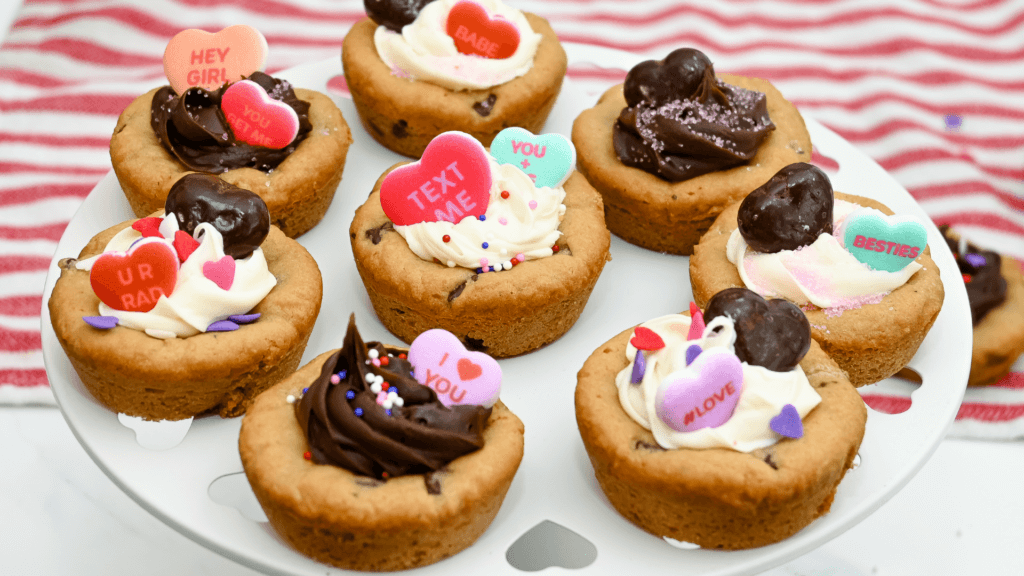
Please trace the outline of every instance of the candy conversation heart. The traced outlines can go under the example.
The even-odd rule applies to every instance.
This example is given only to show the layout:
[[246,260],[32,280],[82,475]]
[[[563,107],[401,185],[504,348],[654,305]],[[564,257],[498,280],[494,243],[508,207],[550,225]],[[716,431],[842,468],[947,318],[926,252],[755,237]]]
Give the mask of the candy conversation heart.
[[724,348],[712,348],[698,355],[686,369],[669,375],[658,387],[655,400],[656,415],[669,427],[680,432],[691,432],[704,428],[720,426],[730,419],[743,390],[743,369],[739,359]]
[[576,163],[576,152],[571,140],[562,135],[553,133],[540,135],[535,135],[523,128],[513,127],[500,131],[492,142],[490,149],[491,154],[499,164],[514,164],[530,177],[538,187],[558,187],[567,180]]
[[478,217],[486,214],[492,181],[488,156],[482,145],[470,135],[455,131],[444,133],[434,138],[427,146],[421,160],[396,168],[385,177],[380,188],[380,199],[383,210],[395,225],[403,226],[424,222],[446,221],[456,223],[468,216]]
[[842,236],[845,247],[856,259],[876,270],[895,272],[901,270],[917,258],[927,245],[927,233],[923,225],[916,219],[910,216],[889,216],[868,208],[861,208],[850,214],[844,223]]
[[193,29],[184,30],[173,37],[166,47],[163,60],[165,73],[171,86],[180,96],[191,86],[198,86],[211,91],[226,83],[235,82],[264,69],[268,52],[267,42],[259,31],[249,26],[235,25],[214,33]]
[[161,295],[170,296],[174,290],[177,280],[179,262],[177,253],[170,243],[163,240],[146,238],[135,243],[125,252],[102,253],[93,264],[90,274],[90,283],[99,300],[113,309],[134,312],[147,312],[153,308]]
[[293,141],[299,130],[299,118],[294,109],[283,102],[271,98],[261,86],[249,80],[233,83],[224,93],[221,100],[221,108],[237,140],[256,146],[274,149],[283,149]]
[[471,0],[462,0],[454,5],[449,13],[446,25],[446,32],[454,41],[457,51],[463,54],[476,55],[491,59],[503,59],[511,57],[519,46],[520,33],[515,25],[500,17],[491,18],[484,7]]
[[413,341],[409,349],[408,358],[413,367],[418,382],[433,389],[444,406],[463,405],[480,405],[490,408],[498,399],[501,383],[501,370],[496,360],[484,353],[467,351],[460,341],[449,332],[439,329],[433,329],[422,333]]

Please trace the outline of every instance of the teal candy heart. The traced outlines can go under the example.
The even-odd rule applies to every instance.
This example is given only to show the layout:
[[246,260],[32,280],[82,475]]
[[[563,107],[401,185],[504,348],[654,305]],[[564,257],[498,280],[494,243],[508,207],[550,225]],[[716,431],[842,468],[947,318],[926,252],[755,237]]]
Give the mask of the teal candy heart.
[[555,187],[561,185],[571,173],[576,163],[576,151],[571,141],[564,136],[555,133],[536,135],[522,128],[512,127],[500,131],[492,142],[490,149],[491,154],[499,164],[514,164],[530,177],[538,187]]
[[874,210],[861,208],[848,215],[844,226],[843,239],[846,248],[857,260],[866,264],[874,270],[893,272],[901,270],[917,258],[927,245],[927,231],[918,219],[908,216],[888,216]]

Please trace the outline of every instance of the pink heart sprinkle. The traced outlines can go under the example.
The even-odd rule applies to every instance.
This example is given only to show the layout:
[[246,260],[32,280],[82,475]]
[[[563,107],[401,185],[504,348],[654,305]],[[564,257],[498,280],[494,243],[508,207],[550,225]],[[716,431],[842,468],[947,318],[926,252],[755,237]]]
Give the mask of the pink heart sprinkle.
[[233,284],[235,273],[235,260],[230,256],[224,256],[220,260],[207,262],[203,263],[203,275],[225,291],[229,290]]

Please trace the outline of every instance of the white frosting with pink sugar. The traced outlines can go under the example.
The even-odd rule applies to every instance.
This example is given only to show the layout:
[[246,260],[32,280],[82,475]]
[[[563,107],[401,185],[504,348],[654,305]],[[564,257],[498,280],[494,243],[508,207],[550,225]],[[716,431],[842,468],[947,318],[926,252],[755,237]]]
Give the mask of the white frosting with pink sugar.
[[[905,284],[923,266],[915,261],[897,272],[874,270],[854,257],[844,246],[840,237],[822,233],[814,243],[795,250],[786,250],[776,253],[760,253],[750,249],[737,228],[729,238],[726,249],[729,261],[735,265],[745,286],[765,298],[783,298],[799,305],[810,304],[836,313],[880,302],[882,298],[893,290]],[[835,200],[833,215],[833,230],[841,230],[846,217],[862,206],[841,200]]]

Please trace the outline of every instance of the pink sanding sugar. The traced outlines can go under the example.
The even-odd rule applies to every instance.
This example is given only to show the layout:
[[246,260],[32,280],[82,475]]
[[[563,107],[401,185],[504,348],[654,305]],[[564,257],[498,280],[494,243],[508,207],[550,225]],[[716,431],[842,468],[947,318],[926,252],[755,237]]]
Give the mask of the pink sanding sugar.
[[827,318],[834,318],[840,316],[843,312],[860,308],[866,305],[876,304],[880,303],[889,292],[884,293],[868,295],[850,298],[839,299],[837,304],[824,310]]

